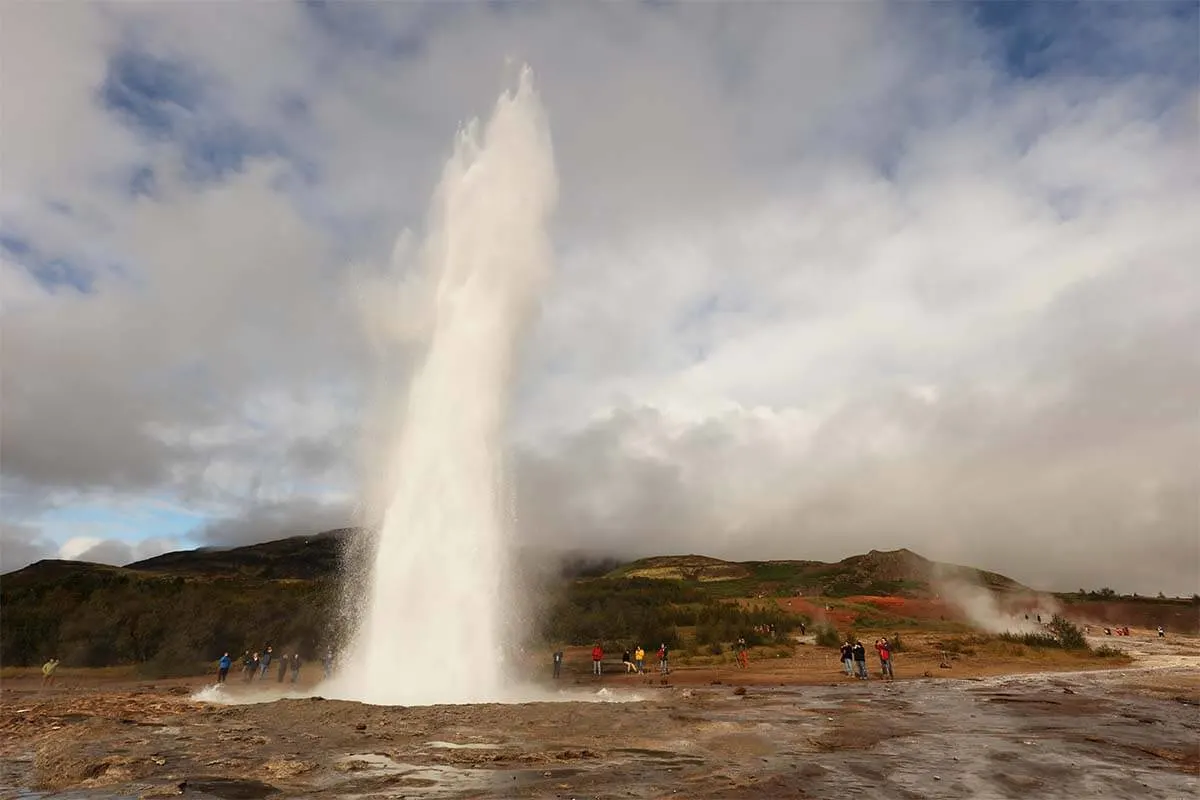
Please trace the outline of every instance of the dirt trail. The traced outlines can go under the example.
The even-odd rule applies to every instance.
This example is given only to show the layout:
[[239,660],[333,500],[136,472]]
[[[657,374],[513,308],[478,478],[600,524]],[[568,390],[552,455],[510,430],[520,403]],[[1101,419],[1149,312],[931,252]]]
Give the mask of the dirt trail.
[[1200,651],[1193,645],[1132,640],[1119,643],[1139,652],[1143,666],[1103,672],[997,676],[966,680],[836,681],[817,686],[639,685],[637,691],[617,690],[614,697],[638,702],[568,702],[399,708],[301,697],[230,706],[196,702],[185,685],[43,692],[6,688],[0,700],[1,797],[38,797],[15,787],[60,791],[63,798],[159,797],[434,798],[961,798],[1195,797],[1200,788]]

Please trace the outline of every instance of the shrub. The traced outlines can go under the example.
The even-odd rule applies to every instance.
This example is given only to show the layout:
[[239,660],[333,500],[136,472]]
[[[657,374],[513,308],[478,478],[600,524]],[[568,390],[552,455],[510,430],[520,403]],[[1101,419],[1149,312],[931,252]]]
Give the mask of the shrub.
[[894,632],[889,639],[889,642],[892,652],[902,652],[906,650],[905,645],[901,636],[898,632]]
[[717,656],[722,655],[724,651],[722,644],[718,642],[714,642],[708,646],[708,652],[710,655]]
[[824,647],[839,648],[844,641],[836,629],[830,625],[822,625],[816,629],[815,635],[816,645]]
[[1093,650],[1093,655],[1102,658],[1120,657],[1126,654],[1121,649],[1105,644],[1098,647]]
[[1055,636],[1063,649],[1072,650],[1085,650],[1089,648],[1081,630],[1075,625],[1060,615],[1055,614],[1048,627]]
[[998,640],[1010,643],[1024,645],[1028,647],[1041,649],[1050,648],[1061,648],[1062,644],[1058,638],[1048,633],[1027,633],[1021,634],[1005,632],[998,635]]

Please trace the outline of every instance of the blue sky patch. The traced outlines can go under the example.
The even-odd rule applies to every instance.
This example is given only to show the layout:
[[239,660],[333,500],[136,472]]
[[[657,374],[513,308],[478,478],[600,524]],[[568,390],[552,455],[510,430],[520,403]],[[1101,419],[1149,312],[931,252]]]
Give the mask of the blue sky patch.
[[62,257],[48,257],[41,253],[25,238],[15,234],[0,234],[0,248],[9,254],[45,289],[52,291],[64,287],[69,287],[81,293],[92,293],[95,277],[94,273]]
[[1012,2],[989,2],[985,0],[970,4],[974,21],[994,38],[1003,67],[1015,77],[1028,79],[1050,74],[1085,75],[1099,77],[1113,77],[1144,73],[1194,79],[1199,66],[1195,44],[1200,5],[1194,2],[1083,2],[1075,0],[1060,2],[1039,2],[1031,0]]

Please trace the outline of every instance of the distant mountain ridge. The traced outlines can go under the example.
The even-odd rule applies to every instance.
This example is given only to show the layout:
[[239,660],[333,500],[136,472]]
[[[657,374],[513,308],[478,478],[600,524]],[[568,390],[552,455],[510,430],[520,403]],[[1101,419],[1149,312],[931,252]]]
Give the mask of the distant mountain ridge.
[[1034,590],[1004,575],[974,568],[931,561],[906,548],[890,551],[872,550],[865,554],[851,556],[834,563],[809,560],[781,560],[734,562],[698,555],[652,557],[626,564],[609,573],[609,577],[623,577],[695,581],[712,584],[731,583],[730,589],[720,588],[721,594],[742,590],[752,593],[793,594],[798,593],[834,596],[881,594],[917,596],[937,593],[938,581],[955,580],[968,582],[1001,592],[1034,592]]

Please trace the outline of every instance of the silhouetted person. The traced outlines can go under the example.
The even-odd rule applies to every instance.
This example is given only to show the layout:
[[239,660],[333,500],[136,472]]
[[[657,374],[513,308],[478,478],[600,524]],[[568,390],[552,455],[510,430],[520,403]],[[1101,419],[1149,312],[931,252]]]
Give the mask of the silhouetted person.
[[273,656],[273,651],[271,646],[267,646],[261,660],[261,669],[260,678],[265,679]]
[[553,653],[553,677],[557,680],[560,676],[564,653],[560,650]]
[[286,655],[282,655],[279,659],[277,674],[277,682],[283,683],[288,669],[288,659]]
[[297,653],[293,653],[291,657],[291,681],[293,684],[297,683],[301,667],[301,656]]

